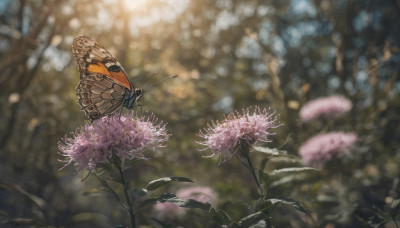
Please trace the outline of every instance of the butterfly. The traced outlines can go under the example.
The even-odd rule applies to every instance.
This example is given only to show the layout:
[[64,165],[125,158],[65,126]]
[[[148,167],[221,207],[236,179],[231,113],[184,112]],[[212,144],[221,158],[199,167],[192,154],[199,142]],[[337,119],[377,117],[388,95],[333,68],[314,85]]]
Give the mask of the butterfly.
[[130,109],[134,107],[137,102],[141,99],[144,93],[143,89],[134,87],[133,83],[129,80],[126,72],[118,61],[99,43],[87,36],[83,35],[79,35],[73,40],[72,49],[73,54],[77,62],[80,75],[80,80],[77,86],[76,91],[78,98],[78,102],[87,117],[92,121],[108,115],[123,107]]

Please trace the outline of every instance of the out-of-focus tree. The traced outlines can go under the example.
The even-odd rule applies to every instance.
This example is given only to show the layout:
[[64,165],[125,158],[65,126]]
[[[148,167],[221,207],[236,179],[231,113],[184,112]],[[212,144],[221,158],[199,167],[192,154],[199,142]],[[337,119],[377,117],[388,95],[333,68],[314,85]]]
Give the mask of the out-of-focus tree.
[[[338,221],[335,225],[358,225],[357,216],[367,219],[372,213],[363,208],[384,207],[387,197],[398,198],[398,191],[391,192],[387,186],[393,186],[398,175],[399,147],[400,138],[399,113],[400,11],[399,3],[395,1],[357,1],[303,0],[299,1],[255,0],[248,1],[210,0],[201,1],[187,0],[112,1],[108,0],[90,1],[20,0],[0,2],[0,111],[0,180],[16,184],[26,191],[43,199],[47,206],[38,207],[30,200],[12,192],[2,191],[0,210],[6,211],[11,217],[31,217],[50,225],[72,225],[79,221],[113,224],[125,214],[114,213],[117,206],[102,208],[97,205],[107,205],[107,201],[98,201],[79,195],[94,184],[89,179],[82,183],[72,174],[72,170],[56,171],[62,166],[57,161],[57,141],[84,121],[85,117],[76,103],[75,87],[79,79],[77,67],[71,52],[72,39],[79,34],[85,34],[99,41],[121,62],[136,86],[145,88],[143,111],[153,112],[168,124],[168,128],[173,135],[164,154],[150,154],[154,158],[137,170],[132,170],[130,178],[142,184],[152,177],[184,175],[202,184],[213,185],[219,193],[221,203],[242,197],[249,200],[256,193],[236,186],[247,186],[249,174],[231,172],[240,166],[235,161],[216,168],[216,161],[203,159],[195,143],[198,130],[221,114],[252,105],[276,108],[284,124],[269,147],[283,147],[294,155],[303,141],[320,131],[322,124],[300,124],[297,111],[309,99],[335,94],[347,96],[354,104],[350,114],[331,123],[329,127],[357,132],[363,141],[347,171],[354,176],[344,188],[348,195],[357,196],[358,203],[343,220]],[[301,200],[309,201],[310,209],[319,204],[312,200],[316,193],[308,189],[318,189],[325,184],[322,179],[314,185],[308,182],[270,190],[277,195],[291,194]],[[239,218],[247,208],[226,203],[220,205]],[[332,212],[321,211],[319,218],[321,223],[335,222],[322,217],[333,218]],[[150,86],[152,82],[176,74],[180,77]],[[377,170],[375,177],[367,176],[370,169]],[[182,223],[191,225],[192,220],[189,216]],[[99,219],[97,212],[109,218]],[[138,218],[142,224],[149,223],[143,218]],[[287,221],[278,221],[287,226]],[[296,213],[293,218],[300,219]]]

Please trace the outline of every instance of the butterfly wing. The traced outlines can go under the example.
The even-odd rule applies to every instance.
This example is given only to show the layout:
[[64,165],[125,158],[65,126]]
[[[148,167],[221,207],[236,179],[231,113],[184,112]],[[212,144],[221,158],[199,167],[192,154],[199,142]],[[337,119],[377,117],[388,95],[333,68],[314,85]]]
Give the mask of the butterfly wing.
[[80,81],[76,89],[78,97],[78,102],[82,109],[91,121],[107,115],[122,107],[122,103],[123,97],[125,93],[129,92],[126,88],[104,75],[97,73],[87,73]]
[[124,96],[126,94],[133,90],[133,86],[128,79],[125,71],[118,62],[104,47],[94,40],[81,34],[74,39],[72,50],[78,64],[80,75],[80,81],[76,89],[78,97],[78,102],[82,109],[91,121],[107,115],[122,107]]
[[132,91],[133,86],[130,82],[125,71],[116,59],[100,44],[94,40],[89,37],[83,35],[79,35],[74,39],[73,44],[72,50],[75,57],[79,66],[80,77],[81,79],[86,76],[85,72],[95,73],[99,73],[104,75],[108,77],[114,81],[114,82],[119,84]]

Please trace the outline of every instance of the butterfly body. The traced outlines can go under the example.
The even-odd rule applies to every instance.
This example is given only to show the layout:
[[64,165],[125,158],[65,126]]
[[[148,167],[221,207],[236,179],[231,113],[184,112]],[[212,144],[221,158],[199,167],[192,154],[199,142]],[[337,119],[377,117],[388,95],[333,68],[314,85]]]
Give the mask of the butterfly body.
[[72,47],[73,53],[77,61],[80,74],[80,80],[76,89],[79,104],[86,115],[92,121],[112,113],[123,107],[130,109],[134,107],[137,102],[142,98],[144,91],[139,88],[134,88],[133,84],[128,80],[127,74],[120,64],[104,47],[94,40],[81,34],[74,39]]
[[134,89],[134,90],[129,92],[129,93],[124,94],[123,101],[123,106],[129,109],[133,108],[136,102],[142,97],[144,92],[143,89]]

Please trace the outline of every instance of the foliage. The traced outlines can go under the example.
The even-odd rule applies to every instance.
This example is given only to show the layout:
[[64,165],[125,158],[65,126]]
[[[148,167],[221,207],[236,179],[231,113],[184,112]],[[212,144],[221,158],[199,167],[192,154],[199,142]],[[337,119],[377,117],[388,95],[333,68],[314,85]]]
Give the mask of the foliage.
[[[5,0],[0,2],[0,181],[0,222],[25,226],[107,227],[113,224],[129,224],[129,219],[110,194],[99,194],[97,178],[87,178],[83,184],[86,172],[75,173],[73,168],[60,169],[57,142],[87,119],[79,109],[75,89],[79,79],[76,63],[72,57],[71,44],[77,34],[85,34],[99,41],[121,62],[136,86],[145,88],[142,110],[153,112],[165,123],[172,136],[162,153],[153,153],[150,162],[137,162],[124,172],[132,187],[134,197],[141,199],[148,194],[146,187],[149,180],[165,177],[185,176],[197,183],[214,187],[219,196],[218,203],[206,211],[190,210],[186,216],[167,221],[148,219],[152,213],[151,207],[145,207],[137,219],[138,224],[173,224],[190,227],[216,226],[229,223],[239,226],[268,224],[259,220],[266,209],[271,224],[277,227],[374,227],[386,224],[394,226],[399,223],[400,105],[399,87],[400,57],[400,7],[398,1],[268,0],[234,1],[224,0],[178,0],[152,0],[134,7],[131,0],[110,1]],[[261,202],[253,202],[261,193],[253,186],[253,174],[242,172],[243,166],[237,159],[217,167],[218,160],[201,158],[196,133],[210,121],[225,113],[255,105],[277,109],[282,124],[267,147],[257,148],[250,154],[257,168],[255,172],[267,197]],[[359,138],[348,157],[335,157],[316,170],[304,167],[298,156],[299,147],[314,135],[332,131],[355,132]],[[343,116],[306,123],[300,122],[299,109],[312,99],[331,95],[344,96],[352,102],[353,108]],[[183,183],[165,184],[154,192],[158,197],[163,192],[175,192]],[[153,85],[150,84],[177,73],[177,78]],[[306,208],[310,216],[296,210],[288,209],[287,205],[302,210]],[[174,202],[186,203],[170,195]],[[116,188],[116,195],[122,194],[122,189]],[[110,182],[110,188],[118,183]],[[210,224],[210,216],[216,219]]]

